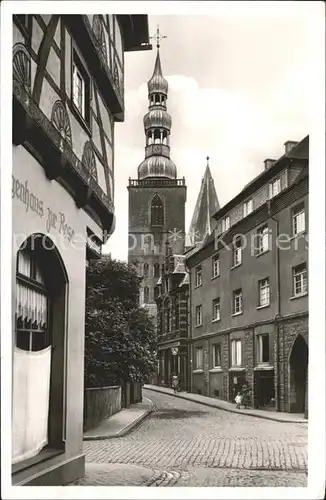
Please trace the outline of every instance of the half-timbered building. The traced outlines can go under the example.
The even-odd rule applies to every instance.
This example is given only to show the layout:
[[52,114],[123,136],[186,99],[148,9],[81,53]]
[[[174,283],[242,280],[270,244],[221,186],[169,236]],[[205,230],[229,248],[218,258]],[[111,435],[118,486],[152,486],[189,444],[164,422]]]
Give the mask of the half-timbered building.
[[124,121],[124,52],[150,48],[147,15],[15,15],[13,19],[13,161],[12,184],[13,224],[12,294],[13,316],[12,456],[12,478],[15,485],[52,485],[68,483],[84,475],[84,455],[82,449],[83,415],[85,272],[87,259],[100,256],[102,247],[114,229],[114,122]]

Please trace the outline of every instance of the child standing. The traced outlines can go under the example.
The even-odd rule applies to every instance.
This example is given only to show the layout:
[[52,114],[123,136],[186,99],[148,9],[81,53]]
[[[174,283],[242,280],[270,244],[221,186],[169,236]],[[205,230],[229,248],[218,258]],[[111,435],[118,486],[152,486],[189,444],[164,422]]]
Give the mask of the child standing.
[[238,392],[236,398],[235,396],[236,408],[239,409],[240,409],[240,407],[242,403],[242,397],[240,393],[241,392]]

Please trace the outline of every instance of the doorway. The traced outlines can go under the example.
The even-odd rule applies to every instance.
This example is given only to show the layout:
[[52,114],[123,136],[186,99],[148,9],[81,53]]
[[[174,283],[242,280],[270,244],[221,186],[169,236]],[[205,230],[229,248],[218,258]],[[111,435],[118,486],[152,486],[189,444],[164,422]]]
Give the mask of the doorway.
[[308,347],[306,342],[302,336],[298,335],[293,345],[289,360],[290,381],[289,402],[289,411],[292,413],[304,413],[305,407],[306,386],[306,382],[308,370]]

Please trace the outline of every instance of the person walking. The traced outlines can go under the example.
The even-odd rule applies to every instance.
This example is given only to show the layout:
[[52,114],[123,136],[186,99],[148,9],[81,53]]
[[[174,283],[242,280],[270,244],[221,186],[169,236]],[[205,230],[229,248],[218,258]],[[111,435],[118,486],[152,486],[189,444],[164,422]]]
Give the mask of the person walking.
[[177,374],[173,373],[172,378],[172,387],[174,390],[174,394],[176,394],[178,389],[179,384],[179,380]]

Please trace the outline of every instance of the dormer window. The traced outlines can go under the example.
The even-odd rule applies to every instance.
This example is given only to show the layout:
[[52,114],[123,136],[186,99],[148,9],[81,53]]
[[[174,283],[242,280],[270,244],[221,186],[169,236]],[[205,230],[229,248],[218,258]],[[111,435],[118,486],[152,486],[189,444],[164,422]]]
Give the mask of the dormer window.
[[269,197],[270,199],[274,197],[280,193],[281,189],[281,182],[279,177],[278,179],[276,179],[272,182],[269,185]]
[[227,231],[230,227],[230,217],[228,216],[226,217],[222,220],[222,232],[223,232]]

